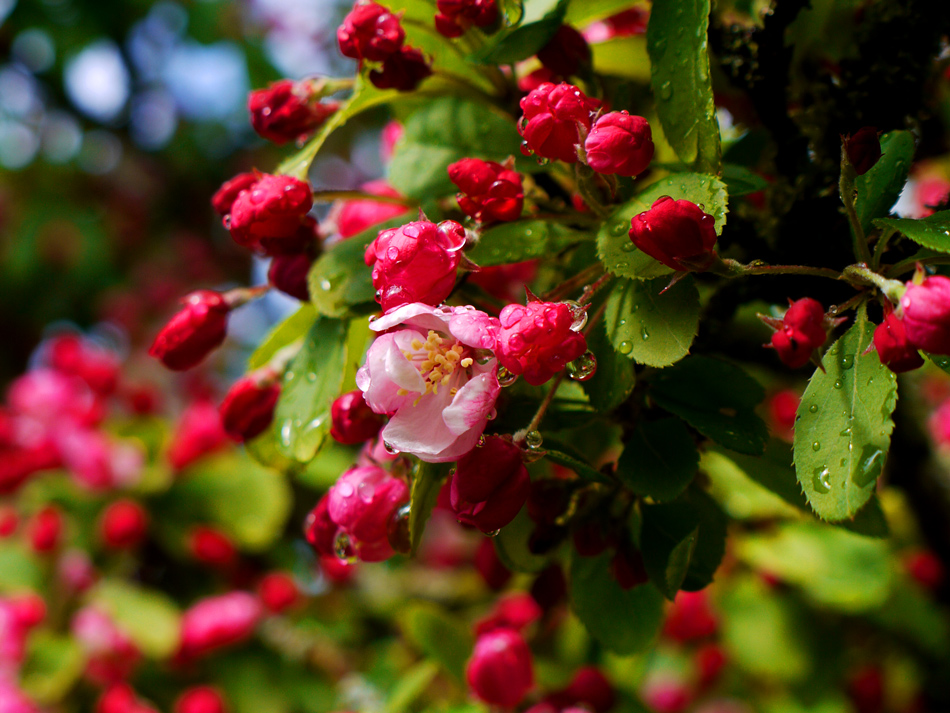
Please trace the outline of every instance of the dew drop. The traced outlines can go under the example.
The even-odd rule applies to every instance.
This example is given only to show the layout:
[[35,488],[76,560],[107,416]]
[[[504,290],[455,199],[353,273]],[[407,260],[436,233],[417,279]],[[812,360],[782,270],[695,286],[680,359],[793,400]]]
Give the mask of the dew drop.
[[847,370],[851,369],[854,365],[854,355],[848,354],[841,357],[840,364],[842,370]]
[[817,405],[816,404],[812,404],[809,408],[809,412],[813,414],[818,412],[817,411],[819,410]]
[[[619,236],[623,234],[628,231],[628,226],[626,221],[622,221],[612,226],[611,231],[614,236]],[[629,245],[634,245],[630,241]]]
[[842,380],[838,379],[834,382],[834,388],[836,389],[840,389],[844,386]]
[[575,301],[568,300],[564,302],[570,309],[572,314],[573,320],[570,329],[575,332],[579,332],[586,326],[588,318],[587,311],[585,308]]
[[517,375],[513,374],[503,366],[499,366],[497,373],[497,377],[500,387],[509,387],[517,381],[518,377]]
[[395,511],[391,517],[387,527],[387,538],[390,545],[397,552],[404,554],[408,554],[411,549],[411,539],[409,527],[411,508],[409,504],[407,504]]
[[535,430],[527,433],[525,437],[525,441],[528,448],[535,450],[539,449],[543,443],[543,439],[542,435],[539,431]]
[[616,264],[616,270],[625,270],[629,268],[629,263],[625,262],[626,261],[622,261]]
[[623,252],[631,252],[635,250],[636,246],[631,242],[624,242],[621,248]]
[[384,441],[383,445],[386,452],[392,455],[398,454],[400,452],[395,448],[388,442]]
[[501,530],[502,529],[495,529],[497,530],[490,531],[485,533],[487,536],[492,538],[496,537],[500,534]]
[[842,437],[850,437],[852,433],[852,429],[849,427],[847,427],[840,432],[839,431],[839,436]]
[[328,279],[324,278],[320,280],[319,285],[322,291],[330,291],[332,287],[331,283]]
[[572,362],[568,363],[567,367],[570,378],[576,381],[587,381],[595,375],[597,368],[597,361],[595,355],[589,350],[583,354]]
[[366,503],[371,503],[375,494],[375,486],[371,483],[363,481],[357,486],[357,494],[360,500]]
[[281,444],[285,447],[290,447],[293,440],[294,431],[293,430],[293,423],[292,419],[287,419],[281,424],[280,431],[280,438]]
[[308,372],[306,376],[308,382],[313,383],[315,383],[317,379],[317,374],[314,372]]
[[816,491],[820,493],[829,493],[832,487],[830,470],[826,467],[823,466],[819,469],[817,469],[813,477],[813,485]]
[[671,81],[664,81],[659,88],[659,92],[661,99],[666,100],[670,100],[673,94],[673,89]]
[[334,539],[333,546],[333,550],[339,560],[352,564],[358,561],[358,559],[355,548],[348,534],[344,532],[338,532]]
[[814,441],[811,446],[813,451],[817,452],[821,449],[821,445],[819,441]]
[[633,344],[627,340],[623,340],[618,347],[618,352],[624,355],[628,355],[632,352],[633,348]]
[[856,463],[851,476],[852,481],[857,485],[861,487],[865,487],[875,481],[880,474],[882,470],[885,458],[885,454],[883,450],[873,445],[869,444],[864,447],[860,458]]

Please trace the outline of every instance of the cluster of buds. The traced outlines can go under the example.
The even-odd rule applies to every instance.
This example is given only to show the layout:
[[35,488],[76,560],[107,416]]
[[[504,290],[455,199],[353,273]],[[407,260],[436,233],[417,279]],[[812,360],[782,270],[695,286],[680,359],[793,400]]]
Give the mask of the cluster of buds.
[[283,79],[271,84],[266,88],[249,92],[248,107],[253,128],[262,137],[278,145],[303,138],[320,127],[339,107],[339,103],[334,101],[321,102],[326,82],[308,79],[296,81]]
[[518,129],[524,140],[523,150],[533,153],[542,158],[574,163],[578,162],[578,147],[582,145],[592,125],[594,115],[600,104],[598,100],[588,97],[576,86],[566,83],[543,83],[521,100],[520,104],[523,114]]
[[789,300],[790,306],[781,320],[759,315],[760,319],[776,330],[772,335],[770,347],[774,348],[780,359],[789,368],[798,369],[816,357],[816,352],[827,340],[828,331],[841,322],[841,318],[833,319],[826,315],[824,307],[813,298],[803,298],[795,301]]
[[454,38],[462,36],[468,27],[473,26],[481,28],[489,28],[498,21],[498,11],[496,0],[436,0],[437,13],[434,20],[436,30],[445,37]]
[[341,53],[345,56],[358,60],[361,67],[365,61],[382,64],[369,72],[369,80],[378,88],[412,92],[432,71],[430,65],[421,51],[404,44],[405,32],[402,26],[400,16],[372,0],[358,0],[337,30],[337,37]]
[[448,166],[448,176],[460,190],[457,199],[460,207],[464,213],[479,223],[503,222],[516,220],[521,216],[524,200],[524,190],[521,176],[514,168],[514,162],[511,158],[503,165],[496,162],[470,158],[466,158]]

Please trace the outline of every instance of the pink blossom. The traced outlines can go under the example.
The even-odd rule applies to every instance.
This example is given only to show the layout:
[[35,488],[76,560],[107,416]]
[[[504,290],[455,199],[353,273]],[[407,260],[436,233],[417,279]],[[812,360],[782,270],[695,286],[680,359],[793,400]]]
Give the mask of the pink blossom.
[[471,307],[433,307],[420,303],[410,303],[392,310],[369,326],[380,333],[368,351],[366,361],[357,374],[357,383],[372,411],[393,415],[380,436],[394,449],[414,455],[426,462],[452,462],[475,447],[494,408],[500,389],[497,377],[497,363],[493,354],[499,321]]
[[356,556],[363,561],[382,561],[395,554],[388,538],[389,523],[398,509],[409,500],[409,490],[405,482],[392,476],[380,467],[356,467],[341,475],[336,484],[327,493],[327,510],[329,517],[341,532],[345,533]]
[[39,713],[40,709],[21,692],[12,680],[6,680],[0,676],[0,713]]

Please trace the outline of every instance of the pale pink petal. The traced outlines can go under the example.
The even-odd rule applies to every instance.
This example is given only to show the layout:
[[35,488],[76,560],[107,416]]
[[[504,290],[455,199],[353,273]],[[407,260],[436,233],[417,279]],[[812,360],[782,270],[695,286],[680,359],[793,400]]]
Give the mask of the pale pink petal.
[[357,384],[364,393],[364,397],[370,408],[377,413],[391,413],[398,409],[407,399],[407,395],[398,395],[399,388],[420,392],[424,391],[424,381],[419,373],[409,362],[400,349],[395,334],[383,335],[376,340],[367,352],[366,362],[357,375]]
[[380,332],[404,323],[419,326],[426,330],[431,329],[439,331],[446,331],[446,321],[441,309],[422,303],[408,303],[395,308],[370,323],[370,330]]
[[433,462],[430,457],[446,449],[458,437],[446,425],[441,415],[452,399],[447,389],[440,389],[437,394],[429,394],[419,399],[418,403],[412,402],[405,403],[390,420],[381,433],[383,440],[397,450],[415,455],[425,462]]
[[495,373],[487,373],[473,378],[458,391],[451,405],[443,411],[442,417],[449,430],[456,435],[461,435],[470,430],[477,430],[479,435],[484,428],[487,417],[493,408],[500,392],[500,388]]
[[451,316],[449,323],[449,330],[454,337],[467,346],[479,349],[494,349],[497,338],[498,320],[479,310],[461,308]]

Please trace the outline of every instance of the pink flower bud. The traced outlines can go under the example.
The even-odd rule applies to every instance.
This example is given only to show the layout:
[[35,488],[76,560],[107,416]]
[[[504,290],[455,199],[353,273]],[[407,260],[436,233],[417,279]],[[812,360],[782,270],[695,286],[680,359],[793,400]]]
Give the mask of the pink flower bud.
[[345,445],[355,445],[376,438],[383,424],[383,418],[373,412],[367,404],[361,391],[355,390],[341,395],[333,403],[331,407],[331,416],[332,424],[330,435],[338,442]]
[[[354,199],[340,202],[331,212],[330,218],[336,225],[338,234],[344,239],[354,236],[375,225],[408,212],[408,208],[397,203],[389,203],[376,201],[369,199]],[[400,194],[387,183],[382,179],[364,183],[360,190],[373,195],[386,196],[394,198],[401,198]]]
[[273,287],[290,296],[303,302],[309,302],[310,298],[308,280],[308,275],[314,259],[306,253],[300,253],[295,255],[277,255],[273,257],[268,272],[268,281]]
[[529,149],[540,157],[574,163],[578,161],[576,146],[581,143],[578,125],[586,132],[591,129],[592,117],[600,102],[588,97],[575,86],[565,83],[557,84],[543,83],[520,101],[523,116],[518,128]]
[[534,684],[532,656],[527,644],[520,634],[510,629],[497,629],[479,637],[476,642],[472,656],[467,665],[466,672],[466,679],[473,693],[485,703],[510,708],[518,705]]
[[277,571],[264,576],[258,586],[258,595],[264,607],[272,613],[280,613],[293,606],[300,598],[300,592],[293,577],[288,573]]
[[497,436],[488,436],[468,454],[460,458],[451,482],[451,505],[459,520],[466,524],[472,525],[487,533],[495,531],[511,522],[526,502],[531,488],[529,475],[522,459],[521,449],[509,441]]
[[475,634],[479,637],[491,631],[501,628],[522,631],[536,621],[540,619],[543,613],[540,607],[530,594],[522,592],[514,592],[498,600],[494,608],[490,614],[475,623]]
[[218,568],[227,568],[233,565],[237,557],[237,551],[230,537],[215,528],[200,525],[193,528],[189,534],[187,544],[190,554],[199,562]]
[[146,535],[148,524],[148,516],[146,510],[137,502],[128,498],[111,503],[103,512],[99,521],[99,533],[104,544],[111,549],[131,549],[140,544]]
[[844,150],[857,175],[863,175],[875,165],[882,155],[877,128],[865,126],[858,130],[854,135],[843,137]]
[[461,225],[453,221],[443,221],[437,225],[428,221],[409,222],[401,227],[382,231],[368,247],[365,256],[366,264],[372,266],[373,285],[377,290],[377,299],[385,313],[401,305],[417,302],[436,306],[448,296],[455,284],[457,268],[461,259],[461,250],[465,243],[465,232]]
[[37,594],[29,592],[12,596],[6,600],[14,617],[19,626],[26,630],[32,629],[41,623],[46,618],[47,608],[44,599]]
[[584,666],[577,671],[567,687],[548,697],[552,702],[557,701],[557,705],[562,708],[569,706],[582,706],[592,710],[596,713],[606,713],[616,704],[616,695],[612,685],[606,677],[598,668],[591,666]]
[[592,56],[591,50],[583,35],[569,25],[561,25],[550,41],[537,53],[537,57],[544,67],[561,77],[567,77],[575,75],[584,67],[590,67]]
[[784,316],[782,327],[772,335],[771,343],[783,363],[790,368],[799,368],[808,362],[813,352],[824,344],[827,338],[827,333],[824,325],[825,311],[820,303],[810,298],[802,298],[792,303]]
[[344,473],[327,493],[327,511],[330,518],[347,537],[354,555],[364,561],[383,561],[394,554],[388,539],[389,523],[399,508],[409,500],[409,490],[407,484],[379,467],[356,467]]
[[708,643],[697,649],[694,655],[694,663],[697,673],[699,687],[704,690],[714,685],[721,675],[728,661],[727,655],[721,646],[715,643]]
[[586,340],[582,333],[572,330],[576,317],[569,304],[531,301],[527,305],[511,304],[503,308],[499,317],[501,324],[496,352],[499,361],[511,374],[520,375],[531,385],[543,384],[569,363],[584,354],[587,349]]
[[452,181],[461,191],[457,196],[460,208],[468,215],[480,223],[489,223],[497,221],[512,221],[520,217],[523,208],[524,194],[521,174],[496,162],[472,158],[466,158],[448,166],[448,175]]
[[487,586],[494,591],[502,590],[512,576],[512,572],[501,562],[495,550],[493,542],[490,538],[484,538],[480,543],[474,559],[474,565]]
[[211,351],[218,347],[226,339],[227,319],[230,308],[221,294],[207,290],[200,290],[190,294],[183,299],[184,308],[175,315],[158,334],[149,351],[150,355],[161,360],[167,368],[178,371],[192,368],[205,359]]
[[222,694],[215,688],[208,686],[196,686],[185,691],[175,703],[174,713],[228,713]]
[[210,686],[194,686],[184,691],[174,704],[173,713],[228,713],[225,705],[223,696],[217,689]]
[[707,270],[712,264],[716,255],[713,248],[717,240],[714,217],[705,213],[698,205],[686,200],[674,200],[668,196],[662,196],[655,201],[650,209],[633,217],[629,237],[637,248],[674,270],[681,271]]
[[261,385],[258,380],[252,376],[245,376],[232,385],[219,409],[221,422],[225,432],[235,441],[242,442],[250,440],[264,432],[273,420],[274,412],[281,391],[280,384]]
[[57,564],[59,578],[68,593],[73,594],[82,593],[91,587],[96,581],[98,574],[89,557],[84,550],[74,549],[66,552],[61,556]]
[[186,611],[182,617],[181,640],[179,653],[182,658],[193,658],[217,649],[240,642],[250,637],[262,613],[259,601],[248,592],[234,591],[227,594],[209,597],[201,600]]
[[95,713],[158,713],[154,708],[138,698],[132,687],[125,683],[113,683],[96,702]]
[[305,80],[296,82],[288,79],[284,79],[270,84],[266,89],[261,89],[250,92],[248,99],[248,108],[254,130],[262,137],[279,145],[296,140],[319,128],[340,107],[337,101],[322,103],[314,95],[312,83]]
[[693,592],[679,591],[669,609],[663,631],[664,635],[676,641],[685,642],[712,636],[717,631],[717,621],[709,601],[708,595],[703,591]]
[[46,553],[56,549],[59,545],[62,537],[64,524],[62,515],[59,509],[49,504],[35,514],[27,526],[28,540],[32,549],[39,553]]
[[873,340],[875,348],[882,363],[896,373],[901,373],[919,368],[924,365],[924,360],[914,346],[908,341],[903,323],[899,317],[889,310],[882,323],[875,328]]
[[946,400],[931,414],[928,420],[928,427],[931,437],[938,446],[944,449],[950,446],[950,400]]
[[382,61],[391,55],[399,51],[402,46],[405,36],[399,17],[381,5],[371,1],[359,0],[336,31],[341,53],[345,56],[359,60]]
[[319,557],[319,568],[326,580],[337,585],[343,585],[349,582],[356,575],[357,569],[357,563],[340,559],[335,555]]
[[[398,120],[392,119],[382,129],[380,140],[380,158],[384,164],[388,164],[392,157],[397,142],[401,139],[405,132],[403,125]],[[370,192],[369,185],[375,183],[386,185],[383,180],[369,182],[363,186],[363,190]]]
[[339,528],[329,515],[328,508],[328,494],[321,498],[305,519],[303,528],[306,539],[316,553],[325,556],[334,556],[334,541]]
[[920,585],[932,591],[936,591],[941,585],[945,578],[945,569],[941,561],[933,552],[926,550],[917,550],[909,553],[903,558],[903,565],[908,574]]
[[622,111],[604,114],[596,120],[585,142],[585,147],[587,162],[592,169],[602,174],[616,174],[629,177],[637,176],[647,168],[654,154],[654,147],[650,125],[645,118]]
[[239,174],[225,182],[212,197],[211,201],[213,209],[221,216],[225,216],[231,212],[231,208],[234,202],[241,193],[250,189],[259,179],[260,174],[256,172],[245,172]]
[[0,677],[0,712],[5,713],[41,713],[40,708],[33,703],[15,684],[15,676],[12,676],[13,680],[9,680],[5,677]]
[[422,52],[415,48],[404,46],[397,52],[386,57],[380,70],[375,69],[370,72],[369,77],[372,84],[379,89],[394,89],[404,92],[413,91],[421,82],[432,74],[431,65]]
[[232,205],[227,224],[233,238],[238,244],[251,250],[264,251],[263,241],[295,240],[306,215],[313,205],[311,189],[308,184],[291,176],[262,174],[257,182],[237,196]]
[[223,428],[218,408],[207,399],[200,399],[190,403],[179,419],[168,449],[168,461],[177,470],[182,469],[204,456],[221,448],[227,444],[228,437]]
[[435,17],[435,27],[440,34],[450,38],[460,37],[469,26],[487,27],[495,23],[498,17],[497,5],[495,0],[437,0],[436,4],[438,13]]
[[801,396],[799,392],[793,389],[784,389],[773,394],[768,400],[769,427],[773,434],[777,437],[790,442],[792,440],[797,410],[800,404]]
[[907,283],[906,290],[900,301],[900,314],[907,340],[914,346],[934,354],[946,355],[950,354],[950,278],[938,275],[926,277],[921,284]]
[[686,683],[673,675],[658,672],[647,676],[644,681],[640,690],[640,697],[649,709],[657,713],[681,713],[687,709],[692,699],[692,695]]

